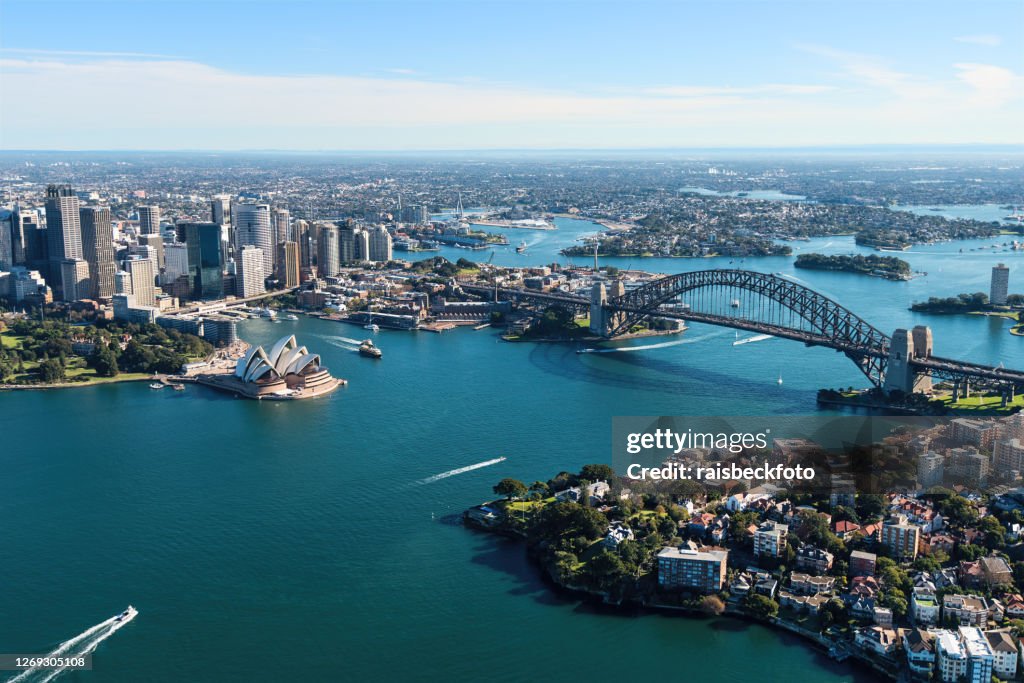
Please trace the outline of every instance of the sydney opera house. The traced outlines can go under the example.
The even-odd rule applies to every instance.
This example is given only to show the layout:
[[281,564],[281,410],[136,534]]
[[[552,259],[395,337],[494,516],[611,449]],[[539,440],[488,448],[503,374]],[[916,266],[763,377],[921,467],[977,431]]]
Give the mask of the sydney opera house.
[[202,378],[201,383],[231,391],[249,398],[264,399],[298,399],[323,395],[337,388],[344,381],[332,377],[327,368],[321,365],[320,356],[309,352],[305,346],[299,346],[294,334],[279,339],[268,353],[262,346],[251,347],[238,361],[233,375],[213,375]]

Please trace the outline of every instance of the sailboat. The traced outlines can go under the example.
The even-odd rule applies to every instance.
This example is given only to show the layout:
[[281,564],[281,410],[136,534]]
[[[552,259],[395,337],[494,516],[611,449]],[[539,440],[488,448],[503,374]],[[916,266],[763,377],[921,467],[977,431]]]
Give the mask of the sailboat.
[[783,379],[780,371],[777,381],[778,386],[783,384]]

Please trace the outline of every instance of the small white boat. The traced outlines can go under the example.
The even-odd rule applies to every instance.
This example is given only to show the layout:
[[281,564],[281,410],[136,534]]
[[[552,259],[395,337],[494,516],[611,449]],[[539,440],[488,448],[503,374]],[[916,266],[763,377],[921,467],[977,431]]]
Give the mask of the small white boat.
[[126,623],[132,620],[136,615],[137,617],[138,612],[133,606],[129,605],[127,609],[119,615],[115,617],[115,622],[122,623]]
[[380,329],[378,325],[371,323],[370,323],[366,325],[365,324],[364,329],[376,332]]
[[164,388],[164,384],[154,382],[149,385],[150,388],[154,390],[159,390]]
[[299,318],[295,315],[293,314],[289,314],[285,316],[284,315],[283,319],[289,321],[297,321],[298,319]]
[[777,381],[778,386],[783,384],[783,379],[780,372]]

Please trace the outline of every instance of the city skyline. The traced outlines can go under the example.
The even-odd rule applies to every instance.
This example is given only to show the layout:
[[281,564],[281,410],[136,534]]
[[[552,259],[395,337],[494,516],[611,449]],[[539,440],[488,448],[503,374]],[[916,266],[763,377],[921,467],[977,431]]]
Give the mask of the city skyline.
[[[8,97],[2,107],[2,149],[129,150],[275,149],[290,150],[588,149],[987,144],[1024,144],[1018,121],[1024,116],[1024,59],[1019,48],[1024,11],[1018,3],[990,2],[967,7],[954,3],[886,5],[876,4],[730,2],[709,6],[674,3],[441,4],[321,2],[259,3],[244,13],[238,3],[104,3],[87,7],[51,1],[44,21],[36,3],[5,2],[0,69],[3,88],[37,104],[25,109]],[[166,28],[156,36],[133,28],[149,22]]]

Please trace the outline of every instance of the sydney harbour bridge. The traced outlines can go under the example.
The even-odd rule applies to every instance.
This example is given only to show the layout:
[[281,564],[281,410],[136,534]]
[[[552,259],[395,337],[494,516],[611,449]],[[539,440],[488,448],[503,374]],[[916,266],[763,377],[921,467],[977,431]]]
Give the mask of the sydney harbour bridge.
[[955,394],[966,396],[970,387],[993,389],[1011,397],[1018,387],[1024,387],[1024,372],[934,356],[930,327],[896,330],[890,337],[833,300],[809,288],[777,275],[743,270],[719,269],[679,273],[627,290],[621,281],[597,282],[589,298],[561,292],[545,292],[527,289],[494,288],[484,285],[461,285],[465,291],[516,301],[556,304],[590,313],[590,331],[595,335],[609,340],[626,334],[645,318],[668,318],[716,325],[798,341],[804,344],[835,349],[853,361],[876,387],[910,393],[929,390],[933,379],[952,383]]

